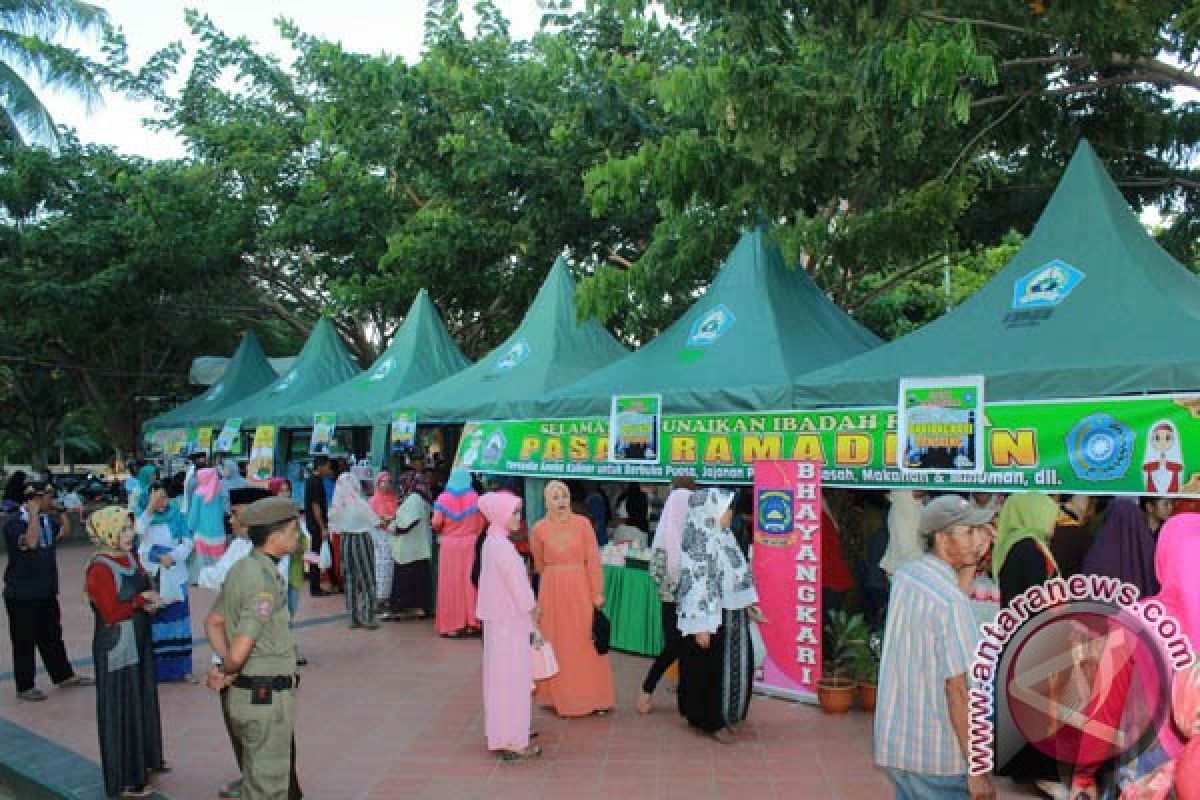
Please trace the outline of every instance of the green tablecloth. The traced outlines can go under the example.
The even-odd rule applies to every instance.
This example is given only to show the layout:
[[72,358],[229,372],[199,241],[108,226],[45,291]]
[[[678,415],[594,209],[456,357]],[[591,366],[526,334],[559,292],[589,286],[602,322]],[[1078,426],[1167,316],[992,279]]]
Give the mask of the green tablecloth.
[[657,587],[646,570],[605,565],[603,569],[606,601],[605,611],[611,622],[610,648],[641,655],[656,656],[661,651],[663,644],[661,625],[661,605],[657,592]]

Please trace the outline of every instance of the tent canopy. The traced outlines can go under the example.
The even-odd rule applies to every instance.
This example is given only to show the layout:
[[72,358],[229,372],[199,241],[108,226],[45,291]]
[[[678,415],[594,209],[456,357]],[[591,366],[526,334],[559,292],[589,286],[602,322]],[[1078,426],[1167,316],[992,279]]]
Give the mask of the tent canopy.
[[556,261],[518,328],[506,341],[474,365],[451,377],[404,400],[402,406],[414,408],[419,423],[453,423],[476,419],[524,418],[534,414],[534,402],[548,393],[620,358],[627,352],[595,319],[578,322],[574,298],[575,283],[564,260],[560,257]]
[[[188,383],[196,386],[207,387],[212,386],[220,380],[228,368],[231,358],[214,356],[198,356],[193,359],[188,372]],[[267,362],[277,377],[287,372],[295,361],[295,356],[284,356],[282,357],[267,357]]]
[[984,374],[987,400],[1008,401],[1192,390],[1200,388],[1200,353],[1193,344],[1200,338],[1200,282],[1149,236],[1088,144],[1082,141],[1024,246],[1001,272],[962,305],[914,332],[846,362],[801,377],[794,388],[793,407],[895,404],[899,378]]
[[802,269],[788,269],[779,249],[762,227],[745,232],[703,296],[678,320],[654,340],[619,361],[555,392],[540,405],[544,416],[559,417],[606,415],[614,394],[662,393],[664,411],[671,413],[730,412],[788,408],[793,380],[799,375],[850,358],[880,344],[880,340],[833,304]]
[[313,396],[358,374],[359,369],[345,348],[332,323],[323,317],[314,328],[292,367],[289,371],[266,387],[238,403],[221,410],[221,419],[241,418],[243,427],[254,427],[260,424],[273,424],[281,412],[305,398]]
[[338,426],[358,426],[387,421],[392,409],[400,407],[399,400],[463,370],[469,363],[447,332],[437,311],[426,290],[421,289],[389,346],[368,370],[314,397],[302,401],[284,410],[276,420],[280,425],[305,427],[311,425],[315,413],[336,413]]
[[201,422],[222,418],[222,410],[259,391],[279,377],[271,367],[253,331],[247,331],[220,377],[207,391],[189,401],[163,414],[148,420],[143,427],[148,430],[160,430],[178,427],[192,427]]

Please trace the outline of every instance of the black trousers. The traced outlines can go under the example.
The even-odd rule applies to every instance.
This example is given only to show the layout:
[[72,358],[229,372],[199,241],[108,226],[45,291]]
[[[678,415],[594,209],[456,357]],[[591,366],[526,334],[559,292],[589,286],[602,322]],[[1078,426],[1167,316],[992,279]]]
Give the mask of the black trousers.
[[677,603],[662,602],[661,621],[664,643],[663,648],[651,666],[644,680],[642,690],[647,694],[652,694],[665,671],[679,658],[683,642],[683,638],[677,627]]
[[[310,586],[310,592],[312,596],[318,596],[321,592],[321,570],[317,564],[309,564],[307,567],[307,574]],[[323,539],[321,531],[315,525],[309,530],[312,551],[319,554],[321,550]]]
[[26,691],[35,687],[35,649],[41,656],[43,664],[53,683],[59,684],[75,675],[66,654],[61,623],[61,612],[57,597],[32,600],[5,599],[13,654],[13,670],[17,692]]

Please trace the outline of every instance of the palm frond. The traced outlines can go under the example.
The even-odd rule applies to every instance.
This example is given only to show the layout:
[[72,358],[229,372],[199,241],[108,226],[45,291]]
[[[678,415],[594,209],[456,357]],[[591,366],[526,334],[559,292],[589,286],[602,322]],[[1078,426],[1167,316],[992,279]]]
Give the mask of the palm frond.
[[[25,72],[35,74],[44,85],[51,89],[69,92],[80,96],[89,109],[101,100],[101,94],[94,63],[74,50],[46,41],[37,37],[0,30],[0,61]],[[0,82],[0,94],[5,90]]]
[[48,110],[25,80],[5,62],[0,61],[0,94],[6,117],[10,123],[14,123],[17,130],[24,131],[36,139],[43,141],[57,141],[57,130],[53,119]]
[[85,32],[98,32],[108,24],[108,13],[96,5],[78,0],[0,0],[0,29],[48,38],[74,30]]
[[19,146],[23,146],[25,142],[18,125],[1,103],[0,106],[0,144],[9,143],[14,143]]

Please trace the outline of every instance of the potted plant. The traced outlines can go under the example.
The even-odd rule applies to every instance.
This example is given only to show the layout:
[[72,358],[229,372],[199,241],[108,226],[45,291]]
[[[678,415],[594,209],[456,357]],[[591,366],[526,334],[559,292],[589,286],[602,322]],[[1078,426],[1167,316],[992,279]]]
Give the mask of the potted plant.
[[817,686],[818,701],[824,712],[832,714],[846,714],[852,706],[857,692],[857,682],[851,676],[856,641],[865,640],[869,634],[865,620],[861,614],[853,614],[843,611],[834,611],[829,613],[829,621],[826,626],[828,649],[826,656],[823,675]]
[[863,710],[875,711],[877,684],[881,658],[882,636],[875,631],[868,631],[865,638],[854,642],[853,649],[851,672],[856,681]]

